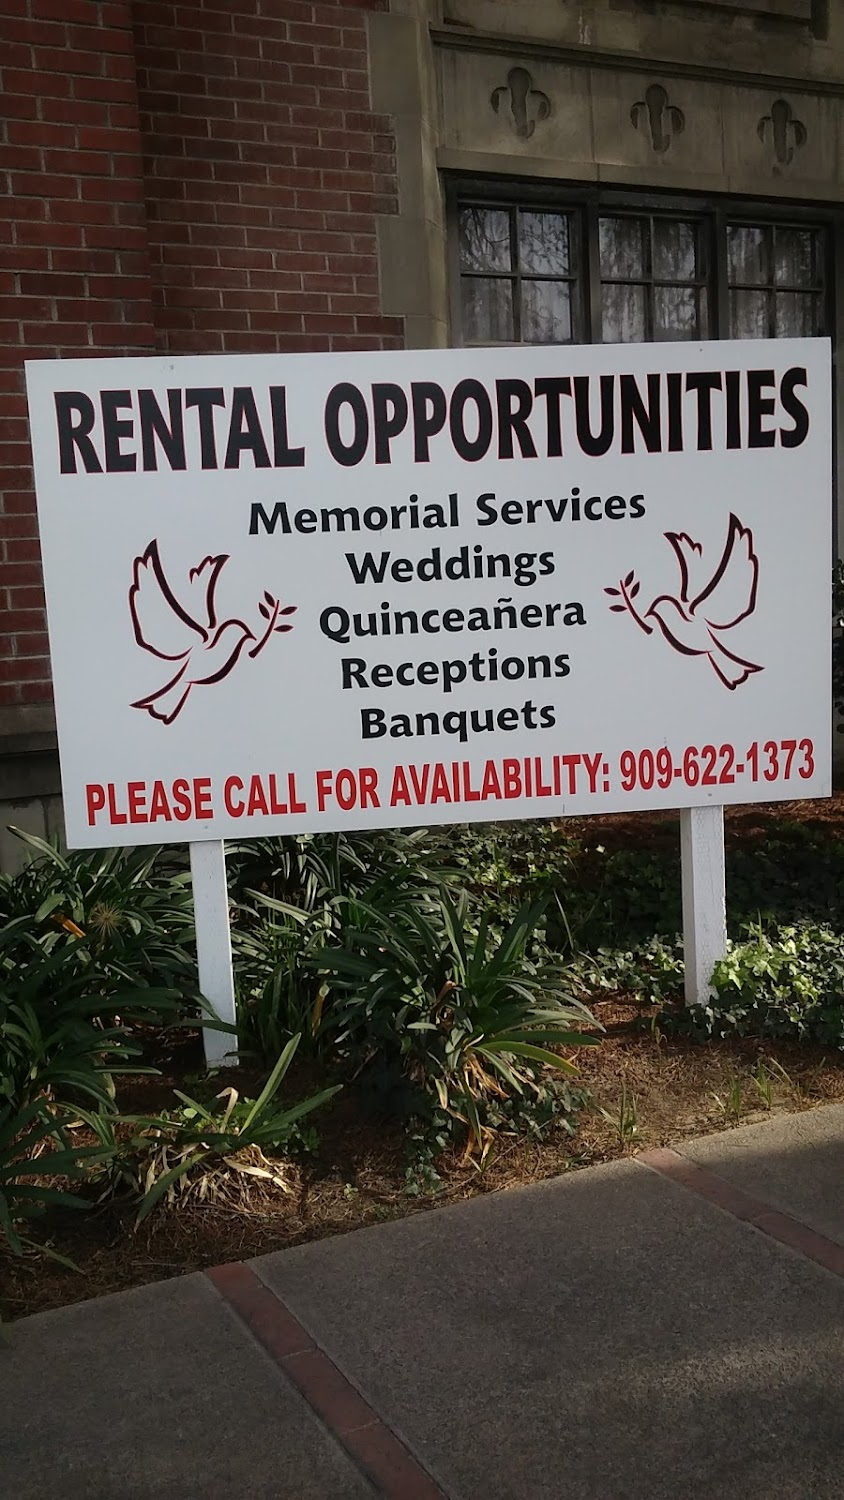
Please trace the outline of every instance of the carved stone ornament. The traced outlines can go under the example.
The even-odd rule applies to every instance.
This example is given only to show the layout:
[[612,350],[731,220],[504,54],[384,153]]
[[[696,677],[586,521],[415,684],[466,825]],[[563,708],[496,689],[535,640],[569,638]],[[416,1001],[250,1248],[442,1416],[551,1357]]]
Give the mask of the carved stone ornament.
[[772,147],[776,164],[781,167],[790,164],[798,150],[807,143],[808,134],[805,124],[795,117],[792,107],[786,100],[779,98],[771,107],[770,113],[760,118],[757,129],[760,140]]
[[685,116],[681,109],[669,103],[668,93],[661,84],[652,84],[645,91],[644,99],[636,102],[631,108],[631,123],[636,129],[647,133],[653,150],[659,155],[667,152],[674,137],[682,133],[685,128]]
[[523,67],[514,67],[508,72],[506,85],[496,87],[490,97],[490,102],[495,113],[506,111],[509,115],[515,133],[519,138],[528,139],[534,134],[537,123],[548,118],[552,108],[550,98],[543,92],[534,88],[531,74]]

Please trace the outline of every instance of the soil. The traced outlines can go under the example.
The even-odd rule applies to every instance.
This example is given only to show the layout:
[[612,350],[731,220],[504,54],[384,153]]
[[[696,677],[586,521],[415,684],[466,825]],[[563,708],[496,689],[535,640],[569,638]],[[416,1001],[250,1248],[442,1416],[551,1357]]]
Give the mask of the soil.
[[[653,1010],[620,999],[599,1001],[592,1008],[607,1031],[600,1047],[584,1049],[578,1055],[580,1079],[593,1096],[572,1137],[561,1129],[544,1142],[501,1136],[482,1165],[473,1157],[456,1157],[439,1164],[440,1184],[408,1192],[403,1132],[362,1118],[349,1092],[339,1095],[319,1117],[319,1152],[289,1168],[287,1191],[253,1180],[239,1199],[161,1207],[136,1229],[131,1204],[109,1201],[82,1214],[63,1213],[38,1225],[55,1249],[79,1267],[73,1271],[30,1251],[20,1258],[0,1254],[0,1317],[7,1320],[230,1261],[255,1256],[488,1192],[512,1188],[659,1145],[765,1118],[769,1112],[803,1110],[844,1099],[844,1055],[832,1049],[749,1039],[700,1044],[659,1034]],[[844,794],[827,802],[733,808],[727,811],[727,840],[763,838],[774,818],[813,825],[834,838],[844,836]],[[606,847],[678,847],[677,817],[641,815],[589,819],[575,832]],[[197,1039],[160,1061],[162,1076],[126,1084],[119,1100],[122,1110],[147,1113],[172,1104],[172,1086],[187,1088],[201,1061]],[[220,1080],[248,1094],[255,1081],[245,1067]],[[311,1083],[304,1074],[291,1081],[306,1093]]]

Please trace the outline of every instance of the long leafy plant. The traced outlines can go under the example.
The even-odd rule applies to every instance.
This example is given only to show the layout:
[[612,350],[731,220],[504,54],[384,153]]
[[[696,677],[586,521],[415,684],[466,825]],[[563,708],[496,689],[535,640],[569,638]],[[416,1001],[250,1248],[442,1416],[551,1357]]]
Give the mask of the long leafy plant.
[[407,1114],[438,1108],[457,1126],[468,1126],[477,1142],[482,1143],[489,1104],[502,1097],[541,1091],[544,1070],[573,1074],[575,1063],[553,1048],[573,1049],[596,1042],[594,1017],[563,983],[559,966],[531,957],[531,945],[544,913],[544,901],[523,906],[503,933],[495,932],[488,913],[476,921],[466,892],[454,898],[442,891],[435,899],[406,899],[390,912],[361,902],[349,902],[341,946],[316,954],[311,962],[332,985],[336,1044],[381,1093],[402,1101]]

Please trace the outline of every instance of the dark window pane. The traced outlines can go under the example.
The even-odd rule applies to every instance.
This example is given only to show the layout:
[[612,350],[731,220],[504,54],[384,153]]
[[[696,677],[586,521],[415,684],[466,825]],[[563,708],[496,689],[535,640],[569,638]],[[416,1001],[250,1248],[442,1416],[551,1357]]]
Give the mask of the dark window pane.
[[604,342],[640,342],[646,340],[646,292],[644,287],[606,284],[602,288],[602,333]]
[[692,281],[698,276],[697,255],[697,225],[687,222],[655,219],[653,229],[654,276],[659,279],[677,281]]
[[540,281],[526,281],[522,282],[522,340],[527,343],[566,343],[572,341],[571,294],[568,282]]
[[814,260],[813,252],[815,237],[812,231],[777,227],[775,234],[775,274],[777,283],[798,287],[811,285],[815,279]]
[[645,221],[629,218],[601,218],[599,228],[601,277],[615,279],[640,278],[646,275],[647,264],[646,245],[646,235],[647,225]]
[[513,300],[512,284],[509,280],[474,277],[464,277],[462,283],[462,290],[465,338],[467,342],[478,343],[510,342],[514,341]]
[[783,337],[816,336],[822,331],[819,315],[820,309],[820,300],[818,296],[808,293],[777,293],[775,300],[776,326],[776,336]]
[[694,339],[706,336],[705,309],[705,290],[698,291],[694,288],[655,286],[654,291],[654,339],[664,341]]
[[770,295],[767,291],[739,291],[730,292],[730,336],[736,338],[761,338],[770,336],[772,332],[769,319]]
[[566,275],[570,269],[569,228],[567,216],[561,214],[522,212],[519,214],[518,231],[520,269],[525,273],[536,273],[554,275]]
[[461,263],[464,269],[483,271],[508,271],[511,266],[510,241],[510,216],[507,210],[478,207],[463,207],[459,214],[459,238]]
[[771,229],[767,226],[728,226],[728,243],[729,279],[731,283],[760,285],[769,284],[772,278],[771,255]]

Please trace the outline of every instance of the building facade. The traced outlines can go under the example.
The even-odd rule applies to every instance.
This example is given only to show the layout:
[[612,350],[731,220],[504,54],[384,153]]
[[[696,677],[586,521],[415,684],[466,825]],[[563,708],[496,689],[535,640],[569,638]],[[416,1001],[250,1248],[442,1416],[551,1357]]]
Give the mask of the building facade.
[[248,352],[829,334],[839,348],[844,292],[841,186],[844,181],[844,6],[825,0],[340,0],[0,0],[0,177],[6,197],[0,239],[0,866],[16,859],[7,822],[44,834],[60,830],[59,781],[23,376],[24,358],[108,354]]

